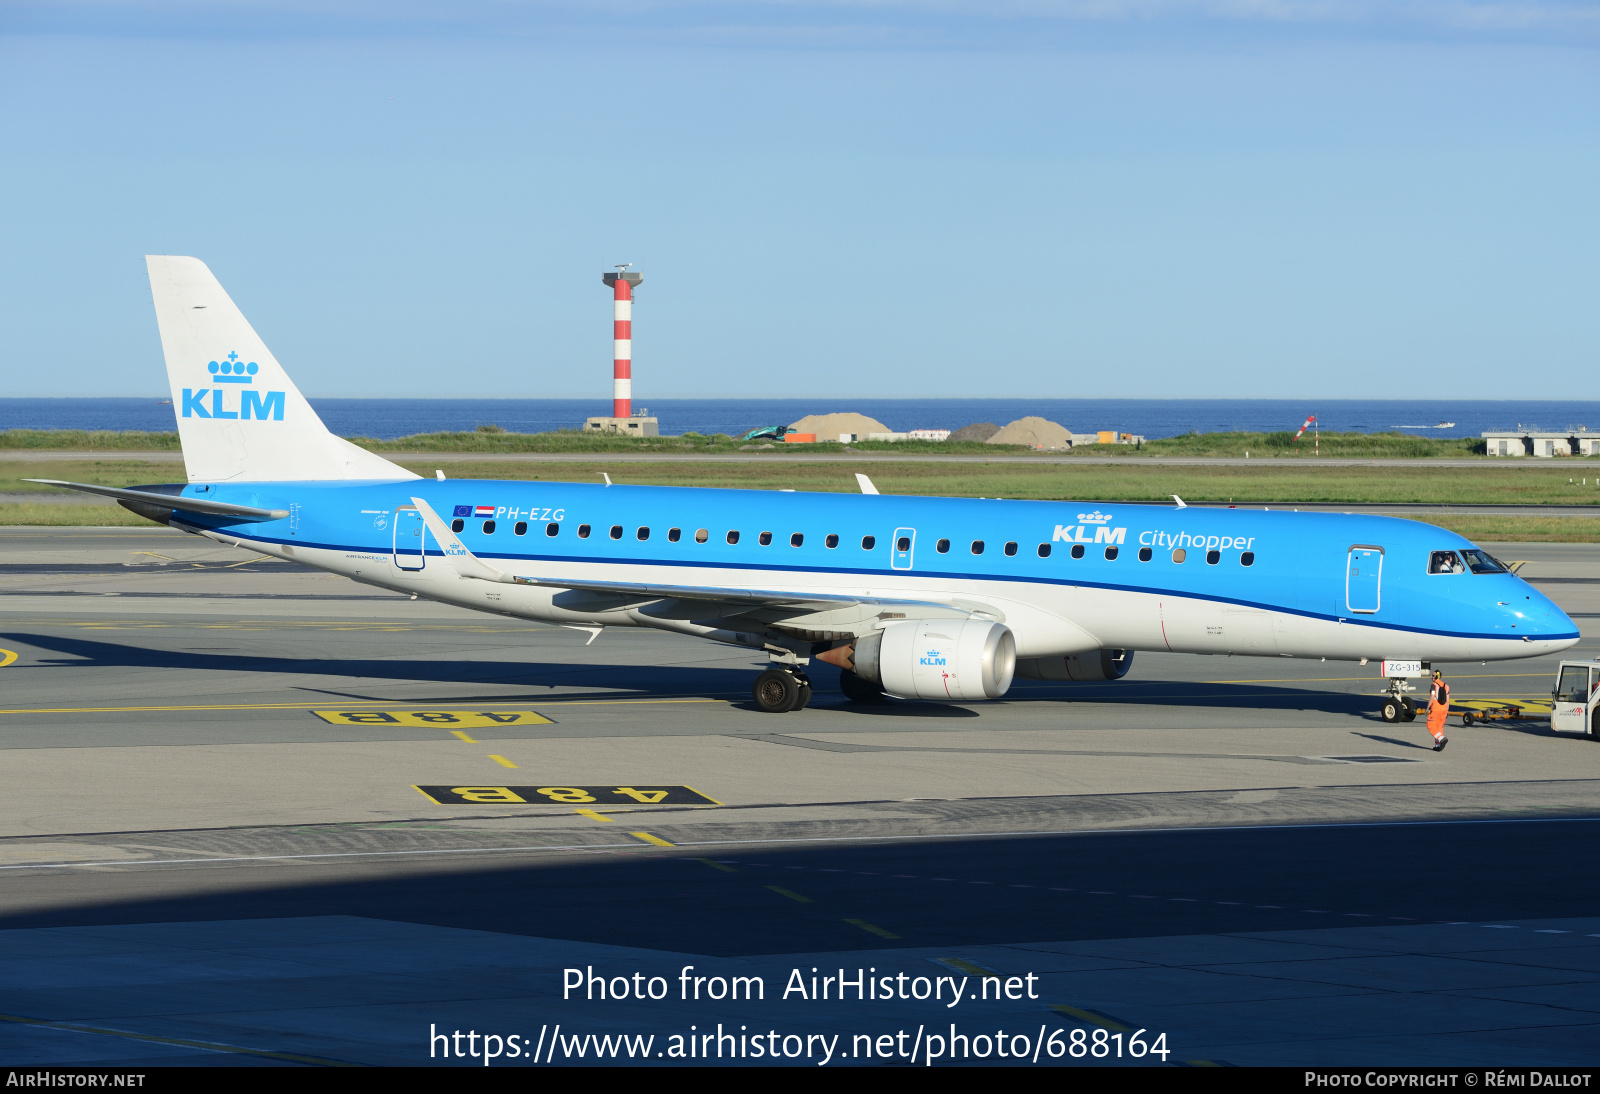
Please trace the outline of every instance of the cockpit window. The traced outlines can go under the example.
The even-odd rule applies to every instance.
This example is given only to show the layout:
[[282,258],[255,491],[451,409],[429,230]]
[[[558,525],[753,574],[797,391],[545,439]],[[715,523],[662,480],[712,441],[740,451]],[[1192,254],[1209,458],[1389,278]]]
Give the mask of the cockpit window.
[[1477,549],[1468,549],[1461,552],[1473,574],[1503,573],[1508,572],[1508,568],[1484,551]]
[[1466,572],[1466,568],[1455,551],[1433,551],[1430,556],[1428,574],[1457,574]]

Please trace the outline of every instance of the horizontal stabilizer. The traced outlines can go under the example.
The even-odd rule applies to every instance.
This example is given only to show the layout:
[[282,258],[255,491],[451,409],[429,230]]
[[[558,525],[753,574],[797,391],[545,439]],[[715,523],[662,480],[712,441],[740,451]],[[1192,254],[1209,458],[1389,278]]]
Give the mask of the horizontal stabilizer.
[[59,480],[24,479],[24,481],[61,487],[77,491],[109,497],[121,501],[137,502],[155,507],[228,517],[249,521],[268,521],[281,519],[289,515],[288,510],[273,510],[158,492],[73,483]]

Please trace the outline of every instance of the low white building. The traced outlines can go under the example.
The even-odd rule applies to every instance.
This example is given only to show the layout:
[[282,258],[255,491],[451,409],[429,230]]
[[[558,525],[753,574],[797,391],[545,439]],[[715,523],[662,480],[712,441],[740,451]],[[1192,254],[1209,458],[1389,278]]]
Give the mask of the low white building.
[[1547,431],[1534,429],[1507,431],[1485,431],[1480,435],[1485,439],[1487,455],[1513,457],[1529,455],[1540,458],[1600,455],[1600,433],[1591,433],[1581,426],[1574,429],[1559,431]]

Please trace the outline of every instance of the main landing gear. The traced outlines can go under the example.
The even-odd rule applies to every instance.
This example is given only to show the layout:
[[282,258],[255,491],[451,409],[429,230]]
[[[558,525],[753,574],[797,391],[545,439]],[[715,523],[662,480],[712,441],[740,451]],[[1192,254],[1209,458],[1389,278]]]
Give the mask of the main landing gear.
[[752,691],[754,703],[759,710],[768,713],[781,713],[803,709],[810,701],[812,694],[811,682],[797,666],[785,664],[775,664],[760,673],[755,680]]

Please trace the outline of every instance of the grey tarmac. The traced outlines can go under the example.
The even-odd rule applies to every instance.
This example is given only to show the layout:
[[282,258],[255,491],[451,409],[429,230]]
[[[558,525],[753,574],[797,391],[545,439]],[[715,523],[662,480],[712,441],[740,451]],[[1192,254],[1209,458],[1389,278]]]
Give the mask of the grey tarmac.
[[[1,746],[7,776],[0,821],[0,1013],[54,1024],[0,1023],[0,1053],[26,1063],[426,1062],[429,1023],[537,1035],[541,1023],[602,1032],[755,1021],[839,1032],[951,1019],[912,1002],[819,1009],[563,1004],[557,977],[569,964],[781,973],[801,964],[948,971],[952,960],[1014,976],[1037,971],[1049,999],[990,1005],[1020,1030],[1080,1013],[1170,1032],[1186,1058],[1244,1063],[1593,1062],[1600,1015],[1596,840],[1600,746],[1530,722],[1452,730],[1449,750],[1433,754],[1420,722],[1392,727],[1377,718],[1375,665],[1139,654],[1129,679],[1100,685],[1019,685],[1000,703],[849,705],[821,665],[810,709],[776,717],[752,710],[747,689],[759,664],[742,652],[648,631],[586,635],[417,601],[162,529],[0,529],[0,651]],[[1490,545],[1576,617],[1585,638],[1568,656],[1600,656],[1600,546]],[[1443,666],[1461,698],[1547,695],[1553,660]],[[692,786],[718,806],[582,803],[569,789]],[[414,787],[520,788],[511,799],[441,807]],[[548,724],[482,724],[507,711],[536,711]],[[331,722],[313,711],[397,720]]]

